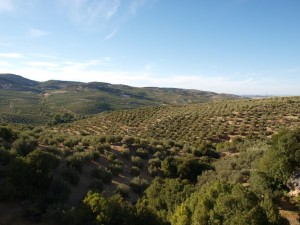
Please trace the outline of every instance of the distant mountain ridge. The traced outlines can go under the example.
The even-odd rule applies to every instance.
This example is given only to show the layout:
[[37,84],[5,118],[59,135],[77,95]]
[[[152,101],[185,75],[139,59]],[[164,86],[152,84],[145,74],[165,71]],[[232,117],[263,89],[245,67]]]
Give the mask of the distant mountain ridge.
[[78,88],[83,88],[100,89],[106,91],[112,90],[133,89],[144,89],[149,91],[158,92],[163,92],[174,93],[186,95],[220,96],[238,98],[238,96],[231,94],[217,93],[208,91],[204,91],[193,89],[168,88],[151,87],[147,87],[139,88],[126,85],[118,84],[113,84],[102,82],[87,82],[89,83],[71,81],[57,80],[49,80],[44,82],[40,82],[28,79],[23,77],[19,75],[11,74],[0,74],[0,89],[16,89],[20,90],[22,88],[28,90],[28,88],[35,88],[37,92],[38,90],[42,91],[55,89]]
[[228,94],[220,94],[212,92],[186,89],[172,88],[145,87],[141,88],[118,84],[119,85],[101,82],[92,82],[88,83],[69,81],[51,80],[43,82],[34,81],[15,74],[0,74],[0,122],[15,122],[22,121],[25,123],[43,123],[56,113],[69,113],[78,116],[84,116],[96,114],[105,111],[109,111],[127,109],[132,109],[145,106],[166,105],[172,104],[179,105],[202,103],[216,101],[240,99],[239,96]]

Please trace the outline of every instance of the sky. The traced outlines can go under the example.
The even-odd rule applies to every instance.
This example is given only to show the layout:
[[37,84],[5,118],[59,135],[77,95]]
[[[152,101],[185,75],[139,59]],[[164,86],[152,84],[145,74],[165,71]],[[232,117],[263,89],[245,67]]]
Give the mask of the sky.
[[95,81],[143,87],[147,86],[184,88],[235,94],[284,95],[300,95],[300,0],[294,0],[49,0],[0,0],[0,73],[14,73],[37,81],[56,80],[67,80],[88,82]]

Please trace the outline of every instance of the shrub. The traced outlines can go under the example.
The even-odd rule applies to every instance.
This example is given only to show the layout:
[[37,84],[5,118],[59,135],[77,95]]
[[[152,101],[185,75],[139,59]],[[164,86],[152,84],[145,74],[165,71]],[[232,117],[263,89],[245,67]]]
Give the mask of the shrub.
[[140,175],[140,173],[141,171],[139,167],[133,166],[131,169],[131,173],[130,171],[131,175],[136,176]]
[[19,154],[23,156],[25,156],[31,152],[37,147],[38,143],[36,139],[32,137],[25,136],[21,136],[20,138],[13,142],[13,147],[17,152]]
[[130,153],[129,149],[123,149],[125,150],[121,151],[121,156],[126,159],[129,159],[130,157]]
[[155,176],[160,174],[161,162],[162,161],[158,158],[153,158],[155,159],[150,159],[148,162],[148,172],[151,174],[149,175]]
[[130,186],[134,192],[138,193],[139,194],[143,192],[149,185],[149,182],[145,179],[142,178],[138,176],[139,177],[134,177],[130,182]]
[[117,187],[116,191],[115,192],[116,194],[120,194],[123,198],[127,198],[129,195],[129,189],[126,185],[122,184],[119,184]]
[[131,159],[132,165],[138,167],[142,169],[143,167],[143,162],[141,157],[137,156],[132,156]]
[[91,175],[95,178],[100,179],[105,183],[110,183],[112,179],[112,172],[106,168],[101,166],[97,168],[92,170]]
[[147,150],[140,148],[138,148],[136,152],[136,156],[138,156],[142,158],[143,159],[148,159],[149,155],[149,152]]
[[123,171],[123,166],[119,164],[111,164],[109,167],[109,168],[112,173],[112,174],[116,176],[117,175]]

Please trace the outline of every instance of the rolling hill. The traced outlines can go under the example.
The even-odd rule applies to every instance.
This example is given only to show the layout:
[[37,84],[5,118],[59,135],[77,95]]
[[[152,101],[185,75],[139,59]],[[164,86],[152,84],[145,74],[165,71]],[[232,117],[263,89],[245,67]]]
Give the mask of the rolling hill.
[[159,106],[146,107],[133,110],[125,110],[100,114],[84,120],[80,120],[72,124],[68,124],[64,126],[64,130],[74,134],[112,134],[136,136],[143,138],[165,139],[186,142],[192,144],[199,144],[204,141],[219,142],[227,141],[237,136],[243,137],[250,136],[268,136],[277,132],[281,127],[291,128],[300,126],[300,97],[275,97],[277,98],[214,102],[198,104]]
[[47,124],[56,113],[69,113],[75,116],[84,116],[96,114],[105,111],[109,111],[127,109],[132,109],[147,106],[156,106],[168,104],[181,105],[214,101],[219,101],[239,98],[238,96],[227,94],[220,94],[196,90],[192,90],[169,88],[162,88],[150,87],[140,88],[123,85],[115,85],[107,83],[95,82],[88,83],[52,80],[44,82],[39,82],[27,79],[21,76],[10,74],[0,74],[0,122],[8,122],[28,124]]

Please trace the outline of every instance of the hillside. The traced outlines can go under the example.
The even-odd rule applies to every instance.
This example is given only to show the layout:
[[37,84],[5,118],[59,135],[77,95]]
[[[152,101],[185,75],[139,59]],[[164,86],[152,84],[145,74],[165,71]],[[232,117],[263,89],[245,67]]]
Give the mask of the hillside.
[[130,135],[145,138],[165,139],[191,143],[195,144],[199,144],[205,141],[220,142],[227,141],[237,136],[268,136],[276,132],[283,127],[300,127],[300,97],[287,97],[285,98],[275,98],[248,100],[227,101],[199,104],[194,104],[178,106],[158,106],[148,107],[132,110],[126,110],[107,113],[103,113],[87,119],[79,121],[73,124],[63,126],[64,130],[74,134],[78,133],[85,134],[109,134]]
[[194,103],[199,103],[232,99],[238,99],[238,96],[226,94],[220,94],[196,90],[190,90],[170,88],[160,88],[152,87],[140,88],[123,85],[115,85],[107,83],[95,82],[87,83],[67,81],[58,81],[52,80],[44,82],[38,82],[27,79],[17,75],[9,74],[0,74],[0,122],[10,122],[36,125],[37,124],[45,124],[49,122],[55,114],[68,113],[76,117],[91,115],[105,111],[109,111],[125,109],[132,109],[147,106],[156,106],[168,104],[177,104],[182,105]]

